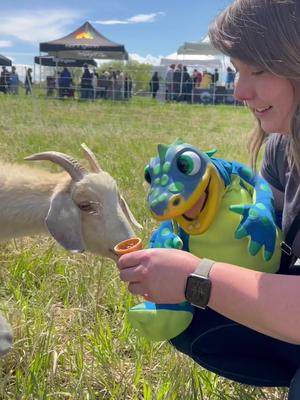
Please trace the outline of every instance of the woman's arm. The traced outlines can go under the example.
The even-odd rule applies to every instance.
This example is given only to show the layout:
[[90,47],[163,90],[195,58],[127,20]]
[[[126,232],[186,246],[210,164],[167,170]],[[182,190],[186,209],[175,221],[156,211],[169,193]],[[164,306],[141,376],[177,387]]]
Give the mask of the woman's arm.
[[[212,289],[209,307],[229,318],[260,332],[287,342],[300,344],[300,277],[263,273],[219,262],[215,262],[209,275],[212,281]],[[123,255],[119,260],[118,265],[120,269],[120,278],[124,281],[129,283],[129,291],[134,294],[143,295],[148,300],[158,303],[179,303],[185,300],[184,296],[186,281],[189,274],[194,272],[199,263],[199,259],[190,253],[172,249],[149,249]]]
[[263,273],[222,263],[216,262],[211,269],[210,275],[212,282],[212,291],[209,306],[216,311],[240,323],[260,332],[284,341],[300,344],[300,276],[292,276]]

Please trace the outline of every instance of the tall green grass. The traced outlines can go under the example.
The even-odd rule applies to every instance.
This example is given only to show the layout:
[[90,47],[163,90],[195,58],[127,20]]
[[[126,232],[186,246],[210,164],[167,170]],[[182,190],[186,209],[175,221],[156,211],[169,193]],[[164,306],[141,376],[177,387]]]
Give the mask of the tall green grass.
[[[168,343],[151,343],[136,334],[127,322],[127,310],[139,300],[128,294],[126,286],[119,281],[117,270],[113,262],[90,254],[70,255],[50,238],[34,237],[21,239],[0,244],[1,311],[13,325],[15,340],[13,350],[0,361],[0,399],[76,399],[80,400],[101,399],[159,400],[226,399],[284,399],[285,392],[274,389],[257,389],[232,383],[200,368],[189,359],[175,351]],[[35,152],[49,150],[63,151],[81,160],[80,142],[85,142],[96,154],[102,167],[114,176],[137,218],[145,227],[141,235],[145,243],[155,223],[150,217],[145,201],[146,193],[143,184],[143,169],[149,159],[156,154],[158,143],[169,143],[179,137],[205,150],[216,147],[220,156],[247,162],[247,134],[252,124],[252,119],[247,109],[228,106],[208,107],[199,105],[163,104],[147,99],[134,99],[128,103],[59,101],[40,97],[0,97],[0,151],[2,160],[21,163],[24,157]],[[57,172],[59,167],[42,161],[39,166]]]

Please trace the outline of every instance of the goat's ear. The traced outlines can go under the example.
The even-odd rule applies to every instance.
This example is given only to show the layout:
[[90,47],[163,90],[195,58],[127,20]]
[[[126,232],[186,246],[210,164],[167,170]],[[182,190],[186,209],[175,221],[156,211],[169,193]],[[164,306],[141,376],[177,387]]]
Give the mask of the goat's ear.
[[134,216],[133,215],[128,205],[123,196],[120,195],[119,200],[120,198],[120,204],[123,211],[128,219],[132,224],[140,229],[143,229],[142,225],[138,223]]
[[57,192],[52,197],[48,214],[46,218],[46,224],[50,233],[55,239],[59,243],[66,249],[73,252],[83,252],[85,249],[85,245],[82,237],[81,228],[81,215],[80,211],[71,198],[69,194],[61,192]]

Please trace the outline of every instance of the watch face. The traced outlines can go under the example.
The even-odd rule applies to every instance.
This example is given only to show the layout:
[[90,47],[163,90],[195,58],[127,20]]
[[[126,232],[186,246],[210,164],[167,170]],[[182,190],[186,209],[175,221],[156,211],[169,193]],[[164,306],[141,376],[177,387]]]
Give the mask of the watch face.
[[196,306],[204,309],[207,305],[210,297],[211,287],[211,283],[210,279],[195,275],[190,275],[187,280],[186,291],[185,295],[187,301]]

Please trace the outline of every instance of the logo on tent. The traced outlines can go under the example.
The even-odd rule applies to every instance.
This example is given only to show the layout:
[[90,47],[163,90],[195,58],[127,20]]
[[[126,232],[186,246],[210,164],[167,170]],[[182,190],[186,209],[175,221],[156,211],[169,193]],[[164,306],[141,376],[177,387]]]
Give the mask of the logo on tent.
[[91,32],[87,31],[79,31],[81,32],[76,32],[75,37],[75,39],[79,40],[82,39],[94,39],[93,34],[92,36]]

